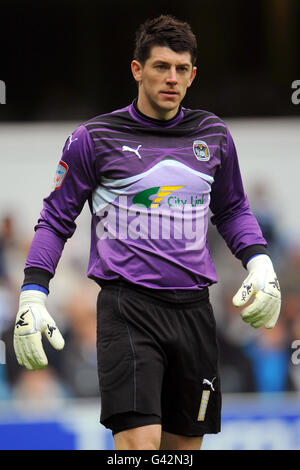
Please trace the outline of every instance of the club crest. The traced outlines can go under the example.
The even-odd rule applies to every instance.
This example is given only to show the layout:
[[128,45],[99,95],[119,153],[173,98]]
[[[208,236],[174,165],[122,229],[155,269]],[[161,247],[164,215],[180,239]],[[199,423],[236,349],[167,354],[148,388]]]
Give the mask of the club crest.
[[193,148],[194,154],[199,161],[208,161],[210,158],[210,154],[208,146],[204,141],[200,140],[197,140],[193,142]]

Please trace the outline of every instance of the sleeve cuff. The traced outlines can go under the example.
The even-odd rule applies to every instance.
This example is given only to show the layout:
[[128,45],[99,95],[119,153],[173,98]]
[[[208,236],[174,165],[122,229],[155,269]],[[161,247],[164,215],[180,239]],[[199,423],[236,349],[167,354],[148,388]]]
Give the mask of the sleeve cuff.
[[50,281],[53,277],[53,274],[48,271],[41,268],[33,267],[28,267],[30,268],[25,268],[24,273],[25,275],[23,283],[22,288],[27,285],[31,284],[35,284],[39,285],[44,288],[49,292],[49,285]]

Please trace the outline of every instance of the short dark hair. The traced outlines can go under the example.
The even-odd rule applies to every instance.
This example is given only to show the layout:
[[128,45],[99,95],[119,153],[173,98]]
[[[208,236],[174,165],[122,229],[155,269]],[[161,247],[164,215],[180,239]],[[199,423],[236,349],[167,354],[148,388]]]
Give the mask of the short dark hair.
[[134,54],[134,59],[139,61],[143,65],[150,56],[151,48],[155,46],[164,46],[169,48],[176,52],[190,52],[192,64],[195,65],[197,57],[197,40],[190,26],[187,22],[181,21],[170,15],[160,15],[160,16],[151,20],[148,20],[140,26],[136,33],[135,47]]

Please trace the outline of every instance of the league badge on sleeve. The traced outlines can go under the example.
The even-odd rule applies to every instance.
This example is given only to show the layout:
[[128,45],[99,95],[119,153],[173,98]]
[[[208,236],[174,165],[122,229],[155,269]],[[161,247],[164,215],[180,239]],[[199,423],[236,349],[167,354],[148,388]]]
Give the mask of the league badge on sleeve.
[[58,165],[54,177],[52,191],[59,189],[62,185],[64,179],[68,171],[68,165],[62,160],[61,159]]
[[195,140],[193,143],[193,148],[194,154],[199,161],[208,161],[210,158],[210,154],[208,146],[204,141],[200,140]]

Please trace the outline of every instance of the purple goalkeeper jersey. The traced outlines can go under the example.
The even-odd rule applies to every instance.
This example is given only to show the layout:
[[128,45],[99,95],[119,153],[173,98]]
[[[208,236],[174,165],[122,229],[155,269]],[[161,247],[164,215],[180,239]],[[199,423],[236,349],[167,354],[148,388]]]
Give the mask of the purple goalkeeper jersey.
[[34,267],[43,269],[54,275],[60,257],[66,240],[72,236],[76,227],[75,221],[87,200],[91,211],[91,249],[87,275],[101,285],[101,280],[123,279],[145,287],[160,289],[200,289],[217,281],[216,271],[210,254],[207,237],[209,217],[235,256],[250,245],[260,244],[266,246],[266,242],[251,210],[242,184],[237,155],[233,140],[225,123],[212,113],[200,110],[192,110],[181,107],[174,119],[163,121],[148,118],[139,112],[133,103],[126,108],[98,116],[79,126],[66,141],[57,169],[51,194],[45,198],[41,215],[35,228],[36,232],[29,251],[25,268]]

